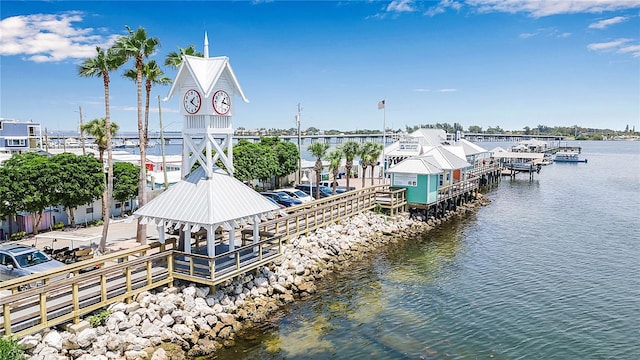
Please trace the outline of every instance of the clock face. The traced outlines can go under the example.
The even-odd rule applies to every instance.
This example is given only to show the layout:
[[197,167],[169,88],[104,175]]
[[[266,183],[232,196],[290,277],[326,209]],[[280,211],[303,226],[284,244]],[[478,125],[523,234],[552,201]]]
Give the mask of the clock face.
[[195,90],[191,89],[186,91],[184,96],[183,103],[184,108],[186,112],[190,114],[194,114],[198,112],[201,106],[201,98],[200,94]]
[[229,112],[231,105],[231,101],[230,97],[227,92],[223,90],[219,90],[214,93],[212,100],[215,112],[221,115],[225,115]]

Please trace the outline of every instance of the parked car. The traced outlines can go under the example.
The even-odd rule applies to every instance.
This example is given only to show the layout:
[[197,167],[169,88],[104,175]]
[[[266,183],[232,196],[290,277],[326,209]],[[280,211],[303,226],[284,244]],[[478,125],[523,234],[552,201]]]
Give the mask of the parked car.
[[313,197],[298,189],[292,188],[287,188],[283,189],[279,189],[275,191],[279,192],[283,192],[293,198],[296,198],[304,203],[306,203],[310,202],[314,200]]
[[291,197],[285,193],[283,192],[277,192],[273,191],[275,192],[261,192],[260,194],[264,196],[272,199],[276,201],[277,203],[285,206],[288,207],[301,204],[303,202],[302,201]]
[[[316,187],[309,184],[298,184],[297,186],[296,184],[296,189],[302,190],[304,192],[314,197],[315,199],[316,195]],[[331,189],[325,186],[321,185],[319,186],[320,192],[320,198],[323,198],[331,196],[333,194]]]
[[[8,280],[28,275],[39,273],[58,268],[64,267],[65,264],[50,257],[42,251],[33,247],[21,244],[9,244],[0,246],[0,281]],[[42,284],[35,283],[27,286],[37,286]],[[67,275],[59,277],[63,280]]]
[[355,190],[355,187],[351,186],[347,187],[338,185],[338,183],[334,181],[321,181],[320,184],[327,187],[333,191],[333,185],[335,182],[336,186],[336,194],[340,194],[350,190]]
[[265,196],[266,199],[270,201],[276,205],[281,209],[283,209],[287,207],[283,205],[278,203],[277,201],[270,197]]

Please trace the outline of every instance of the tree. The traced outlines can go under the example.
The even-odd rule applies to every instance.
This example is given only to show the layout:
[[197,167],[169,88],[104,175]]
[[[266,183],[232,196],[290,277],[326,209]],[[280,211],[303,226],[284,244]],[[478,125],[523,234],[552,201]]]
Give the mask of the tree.
[[336,148],[327,155],[327,158],[329,162],[329,169],[333,175],[332,188],[332,192],[334,195],[336,194],[337,178],[342,159],[344,154],[340,148]]
[[[155,61],[153,59],[147,63],[143,64],[143,77],[145,81],[145,100],[144,123],[143,127],[145,135],[145,141],[144,146],[146,150],[148,136],[148,131],[150,100],[150,94],[153,84],[167,85],[173,81],[169,78],[163,76],[164,73]],[[135,81],[137,78],[137,70],[131,69],[125,72],[124,76]],[[141,142],[140,146],[143,146]]]
[[288,141],[283,141],[277,137],[263,137],[261,140],[261,144],[271,148],[275,153],[277,157],[278,165],[277,169],[274,175],[276,176],[276,187],[279,187],[280,178],[295,172],[298,170],[298,160],[300,155],[296,144]]
[[5,217],[9,217],[9,233],[13,233],[12,226],[13,222],[12,219],[23,207],[23,203],[24,197],[23,197],[20,173],[11,169],[5,164],[5,166],[0,166],[0,218]]
[[[368,166],[372,163],[372,157],[373,147],[374,143],[368,142],[362,145],[359,149],[359,156],[361,161],[361,165],[363,170],[362,181],[362,187],[364,188],[365,186],[366,170]],[[373,172],[372,174],[372,184],[373,182]]]
[[[384,146],[381,144],[371,142],[368,146],[369,156],[370,160],[371,174],[372,174],[371,179],[371,185],[375,184],[374,183],[374,170],[378,160],[384,149]],[[383,158],[383,162],[384,164],[384,160]],[[384,166],[383,163],[382,166]]]
[[[100,162],[104,162],[104,153],[107,149],[109,142],[107,141],[106,130],[106,118],[98,118],[90,121],[82,125],[82,131],[87,133],[87,134],[95,139],[93,143],[97,145],[99,153],[99,158]],[[111,138],[113,138],[116,134],[119,129],[119,125],[115,122],[111,122],[110,127]]]
[[7,169],[9,178],[14,182],[12,189],[15,193],[9,199],[14,199],[15,203],[12,207],[19,211],[24,211],[34,214],[34,221],[33,232],[36,236],[46,207],[56,205],[55,201],[56,193],[55,182],[50,180],[57,177],[60,172],[59,167],[49,162],[48,156],[30,152],[20,154],[16,154],[2,164]]
[[97,54],[95,58],[91,58],[85,59],[78,69],[79,75],[83,77],[100,77],[103,79],[105,98],[105,139],[108,158],[107,185],[103,194],[103,199],[102,209],[104,222],[102,236],[98,249],[99,252],[104,252],[106,245],[109,223],[109,212],[110,208],[109,204],[113,187],[113,167],[111,145],[111,136],[112,132],[110,118],[109,88],[110,78],[109,73],[118,69],[124,63],[123,59],[116,54],[113,49],[105,51],[99,47],[96,47]]
[[[146,166],[144,166],[146,162],[146,131],[143,125],[142,100],[142,83],[144,64],[144,60],[154,53],[160,47],[158,38],[148,37],[145,29],[141,27],[134,32],[129,26],[125,26],[130,36],[120,37],[113,46],[120,58],[126,61],[130,59],[134,59],[136,73],[137,95],[138,121],[138,131],[140,143],[140,156],[141,162],[139,179],[138,202],[140,208],[146,204]],[[142,224],[142,218],[138,218],[137,241],[146,245],[146,226]]]
[[346,164],[345,164],[347,176],[346,185],[348,189],[349,187],[350,180],[351,174],[351,170],[353,166],[353,161],[356,156],[358,156],[360,149],[360,144],[354,141],[349,141],[342,144],[341,149],[343,153],[346,160]]
[[74,209],[81,205],[88,204],[101,197],[105,189],[103,163],[97,159],[92,155],[83,155],[79,156],[68,153],[63,153],[54,156],[49,159],[50,164],[58,165],[55,168],[58,173],[48,180],[55,186],[54,198],[51,200],[56,204],[63,205],[69,216],[71,226],[75,228],[75,222]]
[[316,163],[315,161],[314,169],[316,176],[316,199],[320,199],[320,192],[319,185],[321,178],[321,173],[323,169],[322,162],[322,158],[324,158],[330,145],[322,142],[315,142],[308,146],[308,150],[312,156],[316,158]]
[[473,125],[468,127],[468,132],[473,133],[482,133],[482,127],[475,125]]
[[186,48],[182,48],[178,47],[178,51],[171,52],[166,56],[164,64],[165,66],[169,66],[176,69],[181,65],[182,61],[182,56],[187,55],[199,57],[204,57],[204,54],[196,51],[195,46],[192,44]]
[[252,143],[246,140],[241,140],[233,147],[234,157],[234,169],[235,167],[234,177],[242,181],[248,182],[255,179],[263,180],[263,187],[267,180],[274,176],[278,168],[278,160],[276,152],[269,146],[259,143]]
[[[125,162],[118,162],[114,164],[114,186],[113,197],[122,204],[128,200],[135,198],[138,195],[137,178],[139,171],[139,167],[133,164]],[[121,210],[125,207],[121,205]]]

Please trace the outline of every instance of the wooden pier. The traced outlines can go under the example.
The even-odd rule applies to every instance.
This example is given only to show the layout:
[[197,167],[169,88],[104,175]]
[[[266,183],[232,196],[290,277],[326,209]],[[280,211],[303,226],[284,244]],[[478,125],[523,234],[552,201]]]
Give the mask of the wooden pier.
[[[403,210],[406,205],[404,190],[393,190],[384,184],[367,187],[289,208],[287,215],[258,224],[260,239],[251,239],[253,232],[248,229],[237,229],[238,236],[243,239],[243,245],[230,251],[221,238],[216,246],[227,247],[225,252],[211,258],[199,252],[199,237],[190,240],[195,252],[187,253],[178,249],[176,238],[168,239],[165,244],[145,245],[72,264],[65,267],[0,283],[0,303],[2,322],[0,334],[21,337],[57,325],[70,322],[79,323],[82,317],[116,302],[130,302],[141,292],[165,286],[172,287],[175,280],[182,280],[203,285],[213,286],[278,259],[283,254],[283,244],[293,237],[298,236],[366,211],[382,208],[393,214]],[[99,265],[97,270],[81,273],[82,268]],[[23,291],[26,284],[38,284]],[[379,204],[378,198],[389,200]]]

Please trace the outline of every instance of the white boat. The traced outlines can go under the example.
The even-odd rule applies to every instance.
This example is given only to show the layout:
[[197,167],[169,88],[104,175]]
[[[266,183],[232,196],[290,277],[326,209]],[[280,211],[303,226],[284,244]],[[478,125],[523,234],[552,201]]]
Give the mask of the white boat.
[[582,162],[587,163],[587,159],[585,159],[581,158],[579,153],[577,152],[558,152],[555,154],[554,161],[557,162],[570,162],[575,163]]

